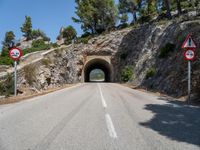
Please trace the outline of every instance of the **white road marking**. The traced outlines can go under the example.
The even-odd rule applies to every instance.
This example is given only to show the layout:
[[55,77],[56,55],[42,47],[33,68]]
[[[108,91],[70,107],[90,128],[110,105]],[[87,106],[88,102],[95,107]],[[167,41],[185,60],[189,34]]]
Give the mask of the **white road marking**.
[[105,100],[103,96],[101,87],[98,83],[98,87],[100,92],[102,104],[104,108],[107,108],[107,105]]
[[[105,117],[108,131],[111,138],[117,138],[117,134],[114,127],[112,120],[109,114],[105,114]],[[105,110],[107,107],[107,105],[105,100],[103,96],[102,90],[100,85],[98,83],[98,87],[100,92],[101,97],[102,105],[104,108]]]
[[105,115],[107,127],[110,137],[115,138],[117,138],[117,134],[114,127],[112,120],[109,114],[107,114]]

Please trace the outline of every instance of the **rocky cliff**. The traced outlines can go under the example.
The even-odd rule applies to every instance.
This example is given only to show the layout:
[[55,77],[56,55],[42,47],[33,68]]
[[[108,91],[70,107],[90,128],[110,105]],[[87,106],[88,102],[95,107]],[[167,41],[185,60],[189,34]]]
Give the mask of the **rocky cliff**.
[[[186,21],[176,21],[178,20],[154,22],[146,24],[130,27],[125,29],[111,32],[111,33],[98,36],[89,40],[88,44],[75,44],[64,47],[51,50],[40,53],[39,59],[33,60],[30,64],[29,58],[22,60],[20,69],[19,70],[19,75],[20,79],[18,82],[19,87],[30,87],[39,90],[54,86],[58,86],[65,83],[76,83],[82,81],[83,71],[87,56],[95,55],[102,56],[110,56],[113,69],[113,77],[115,82],[121,82],[121,70],[126,66],[132,66],[134,71],[133,78],[128,82],[147,88],[152,89],[175,96],[179,96],[186,95],[187,89],[187,61],[184,60],[183,51],[181,45],[189,33],[191,34],[198,47],[196,60],[192,64],[193,71],[192,80],[195,89],[200,86],[198,82],[200,75],[200,28],[200,21],[199,17],[194,19],[190,19]],[[152,75],[147,78],[147,73],[150,69],[154,70]]]

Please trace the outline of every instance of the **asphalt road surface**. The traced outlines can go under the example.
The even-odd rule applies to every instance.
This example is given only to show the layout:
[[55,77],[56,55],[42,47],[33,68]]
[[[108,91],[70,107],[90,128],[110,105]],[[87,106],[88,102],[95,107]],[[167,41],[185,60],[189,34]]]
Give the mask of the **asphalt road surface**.
[[25,101],[14,104],[0,106],[0,150],[200,150],[200,108],[195,106],[189,106],[176,102],[172,102],[166,101],[167,97],[160,97],[147,93],[127,88],[117,84],[95,83],[89,83],[66,89],[64,89],[47,95],[41,96]]

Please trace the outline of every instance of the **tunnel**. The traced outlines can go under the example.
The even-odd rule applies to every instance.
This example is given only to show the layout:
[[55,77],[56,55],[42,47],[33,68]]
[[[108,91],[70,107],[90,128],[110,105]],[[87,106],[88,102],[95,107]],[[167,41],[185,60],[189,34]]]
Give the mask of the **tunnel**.
[[112,74],[111,70],[111,66],[108,61],[107,61],[103,59],[97,58],[98,59],[93,59],[86,63],[84,69],[84,82],[91,82],[90,78],[90,74],[93,70],[98,69],[102,70],[104,72],[105,78],[104,82],[111,82],[111,74]]

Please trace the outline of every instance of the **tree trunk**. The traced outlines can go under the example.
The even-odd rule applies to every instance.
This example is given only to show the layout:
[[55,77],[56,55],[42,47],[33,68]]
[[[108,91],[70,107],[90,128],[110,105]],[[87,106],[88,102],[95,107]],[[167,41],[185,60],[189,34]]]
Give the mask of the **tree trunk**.
[[181,15],[182,11],[181,7],[181,3],[180,0],[176,0],[177,5],[178,15]]
[[167,12],[167,14],[166,14],[169,19],[171,19],[172,18],[170,8],[170,4],[169,0],[165,0],[165,4]]
[[137,19],[136,11],[135,11],[131,14],[133,15],[133,19],[132,23],[134,23],[138,20]]

